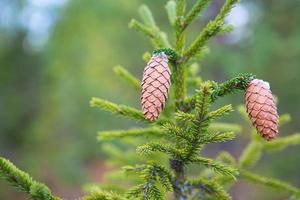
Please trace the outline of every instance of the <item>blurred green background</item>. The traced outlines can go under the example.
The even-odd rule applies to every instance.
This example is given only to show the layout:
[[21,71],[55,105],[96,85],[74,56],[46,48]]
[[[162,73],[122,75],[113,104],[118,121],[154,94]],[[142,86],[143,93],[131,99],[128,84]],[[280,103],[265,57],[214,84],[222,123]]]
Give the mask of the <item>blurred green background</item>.
[[[112,72],[113,65],[121,64],[138,77],[141,77],[144,64],[142,57],[143,52],[153,50],[148,40],[141,34],[128,29],[128,23],[132,17],[138,18],[137,9],[143,3],[149,5],[162,29],[173,36],[164,7],[166,0],[41,0],[0,0],[0,155],[8,158],[18,166],[45,183],[59,196],[69,199],[76,198],[82,195],[82,185],[89,182],[102,181],[107,168],[105,160],[110,159],[101,150],[96,140],[96,131],[100,130],[125,128],[138,125],[130,121],[90,108],[88,103],[92,95],[139,108],[139,96]],[[300,130],[300,102],[300,68],[300,1],[296,0],[242,0],[227,18],[228,23],[232,23],[236,28],[232,33],[215,39],[209,43],[211,52],[201,63],[201,78],[223,81],[239,73],[252,72],[259,78],[269,81],[273,91],[279,99],[279,114],[290,113],[293,119],[289,125],[282,128],[281,135],[288,135]],[[288,181],[300,187],[300,147],[294,147],[274,155],[265,155],[257,168],[258,172]],[[273,191],[263,187],[256,187],[240,181],[231,192],[233,199],[283,199]],[[217,12],[223,1],[213,0],[211,6],[189,30],[189,42],[200,31],[203,24]],[[240,136],[237,141],[212,147],[206,153],[212,156],[221,149],[226,149],[238,157],[246,139]],[[24,199],[25,197],[0,180],[0,199]],[[226,98],[220,103],[231,102],[236,106],[242,103],[242,94]],[[235,113],[230,120],[241,122],[239,115]],[[190,5],[196,1],[188,0]]]

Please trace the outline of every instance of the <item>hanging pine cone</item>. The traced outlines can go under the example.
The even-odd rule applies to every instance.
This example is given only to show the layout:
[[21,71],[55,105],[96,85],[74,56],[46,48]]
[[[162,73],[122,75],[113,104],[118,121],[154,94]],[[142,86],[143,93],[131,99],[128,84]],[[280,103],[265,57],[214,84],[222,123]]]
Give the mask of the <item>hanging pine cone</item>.
[[273,97],[270,88],[269,83],[262,80],[257,79],[253,79],[249,84],[246,90],[245,95],[246,106],[247,112],[252,123],[260,134],[263,137],[267,140],[271,140],[275,138],[278,134],[278,119],[277,108]]
[[148,63],[144,70],[142,82],[141,101],[143,111],[145,118],[151,121],[155,121],[159,115],[162,111],[165,105],[165,103],[168,97],[168,91],[171,83],[170,78],[170,74],[171,74],[170,70],[168,66],[168,57],[163,53],[157,53],[159,54],[154,54]]

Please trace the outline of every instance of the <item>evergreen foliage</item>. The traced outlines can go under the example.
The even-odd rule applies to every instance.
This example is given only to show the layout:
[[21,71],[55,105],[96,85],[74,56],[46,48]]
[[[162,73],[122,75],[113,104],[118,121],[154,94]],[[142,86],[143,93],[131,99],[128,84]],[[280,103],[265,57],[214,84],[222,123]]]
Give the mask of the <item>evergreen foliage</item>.
[[47,200],[58,200],[61,198],[54,197],[51,193],[49,189],[43,184],[36,181],[26,173],[22,171],[13,165],[11,162],[4,158],[0,157],[0,177],[1,177],[8,181],[11,185],[15,187],[19,190],[26,193],[34,200],[38,200],[42,199]]
[[[138,154],[128,154],[128,164],[133,164],[122,168],[125,172],[127,184],[118,186],[119,181],[124,181],[118,173],[117,180],[109,190],[105,190],[105,186],[101,185],[88,196],[81,198],[85,200],[155,199],[153,200],[172,198],[180,200],[197,199],[231,199],[228,191],[239,178],[250,182],[280,190],[286,193],[292,198],[300,198],[300,189],[282,181],[257,175],[249,170],[260,160],[263,153],[278,151],[292,145],[300,144],[300,134],[282,137],[270,142],[266,142],[257,136],[256,132],[252,130],[251,140],[242,153],[240,158],[236,159],[227,152],[222,152],[214,159],[203,157],[200,153],[206,144],[224,142],[232,140],[236,137],[236,133],[242,131],[239,125],[227,123],[223,123],[216,121],[233,111],[232,105],[226,105],[215,110],[211,110],[211,105],[219,98],[237,91],[243,91],[254,77],[252,74],[241,74],[223,83],[217,83],[213,81],[203,81],[197,74],[197,66],[194,62],[201,60],[208,52],[207,41],[216,35],[231,31],[231,26],[224,23],[225,18],[238,0],[226,0],[218,15],[206,25],[193,42],[189,45],[185,45],[185,32],[187,28],[209,4],[211,0],[198,0],[190,10],[186,11],[186,0],[171,0],[167,3],[166,8],[170,22],[174,29],[174,40],[171,44],[166,34],[158,27],[150,10],[146,5],[142,5],[139,10],[142,22],[133,19],[128,26],[141,32],[150,38],[154,48],[153,53],[164,52],[169,58],[172,71],[172,92],[169,98],[167,106],[159,119],[155,122],[150,122],[145,119],[142,112],[138,109],[123,105],[119,105],[99,98],[91,98],[90,105],[113,114],[125,117],[145,123],[147,127],[126,130],[104,131],[98,132],[98,140],[104,143],[110,140],[123,139],[125,143],[136,144]],[[57,200],[46,186],[33,180],[29,175],[18,169],[6,159],[0,157],[0,176],[21,191],[28,193],[31,199],[46,200]],[[122,78],[135,90],[140,90],[139,80],[121,66],[116,66],[113,71]],[[111,155],[122,155],[123,159],[127,158],[122,149],[110,147],[105,149],[110,151]],[[189,167],[193,165],[198,166],[199,170],[196,176],[189,173]],[[290,119],[289,115],[282,115],[280,125],[287,123]],[[194,94],[188,94],[187,86],[194,88]],[[238,111],[245,117],[244,109],[239,107]],[[144,59],[150,56],[145,52]],[[132,188],[128,189],[129,184]]]

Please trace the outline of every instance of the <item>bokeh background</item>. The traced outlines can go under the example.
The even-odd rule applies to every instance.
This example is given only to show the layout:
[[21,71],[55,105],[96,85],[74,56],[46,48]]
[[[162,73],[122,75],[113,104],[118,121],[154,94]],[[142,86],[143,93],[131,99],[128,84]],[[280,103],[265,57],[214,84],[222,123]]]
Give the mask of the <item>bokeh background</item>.
[[[165,32],[172,34],[164,7],[166,0],[4,0],[0,0],[0,155],[8,158],[18,166],[45,183],[59,196],[69,199],[80,197],[83,193],[82,187],[85,183],[103,181],[103,177],[108,168],[105,162],[110,159],[101,149],[96,139],[96,132],[100,130],[128,128],[136,123],[90,108],[88,102],[92,96],[102,97],[118,103],[139,107],[139,96],[125,85],[111,70],[114,65],[121,64],[126,67],[136,76],[141,77],[144,64],[142,54],[146,51],[152,51],[149,41],[141,34],[128,29],[128,23],[132,17],[138,18],[137,8],[144,3],[151,8],[158,23]],[[290,113],[293,121],[281,129],[281,135],[287,135],[300,131],[300,91],[299,87],[300,83],[300,0],[242,0],[226,19],[237,28],[227,36],[218,37],[209,43],[211,53],[201,63],[201,78],[223,81],[239,73],[250,72],[270,82],[273,91],[279,99],[279,114]],[[255,170],[259,173],[282,179],[300,187],[300,147],[293,147],[282,152],[265,156]],[[231,192],[234,199],[284,199],[275,191],[241,182]],[[189,30],[190,41],[201,29],[204,23],[216,13],[223,2],[219,0],[213,0],[212,5]],[[215,152],[225,148],[238,157],[245,141],[242,137],[232,143],[214,147],[206,153],[213,156]],[[0,199],[25,199],[26,197],[9,186],[0,179]],[[240,94],[223,100],[236,106],[243,102]],[[243,123],[236,112],[232,117],[232,121]],[[195,0],[187,0],[191,5]]]

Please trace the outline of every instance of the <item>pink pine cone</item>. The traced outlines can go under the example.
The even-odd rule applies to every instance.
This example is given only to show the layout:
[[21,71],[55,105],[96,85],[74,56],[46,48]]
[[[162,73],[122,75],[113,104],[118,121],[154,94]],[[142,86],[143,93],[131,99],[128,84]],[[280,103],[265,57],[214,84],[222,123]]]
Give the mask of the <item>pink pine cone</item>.
[[171,83],[170,78],[171,73],[168,64],[168,60],[167,56],[163,53],[159,53],[152,56],[151,60],[147,64],[144,70],[142,82],[141,100],[142,108],[145,118],[151,121],[155,121],[159,116],[163,109],[165,105],[168,95],[169,88]]
[[271,140],[277,137],[278,133],[278,127],[279,117],[277,113],[277,108],[273,97],[270,88],[269,83],[262,80],[257,79],[253,79],[249,84],[246,90],[245,95],[246,110],[252,123],[263,138],[267,140]]

